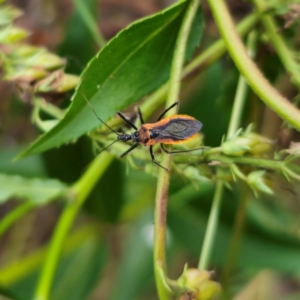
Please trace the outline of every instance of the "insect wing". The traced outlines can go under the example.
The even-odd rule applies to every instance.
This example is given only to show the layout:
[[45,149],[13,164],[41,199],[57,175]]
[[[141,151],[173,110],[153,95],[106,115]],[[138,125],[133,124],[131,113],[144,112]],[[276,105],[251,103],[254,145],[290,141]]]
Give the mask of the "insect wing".
[[198,120],[190,118],[183,118],[179,117],[177,118],[169,119],[163,124],[154,129],[157,134],[155,140],[162,143],[168,143],[184,141],[193,136],[202,128],[202,124]]

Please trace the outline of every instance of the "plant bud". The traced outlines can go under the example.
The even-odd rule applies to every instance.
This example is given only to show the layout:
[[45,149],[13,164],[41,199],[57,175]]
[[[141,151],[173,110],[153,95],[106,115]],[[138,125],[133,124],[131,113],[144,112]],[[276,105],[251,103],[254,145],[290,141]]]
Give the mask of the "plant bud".
[[180,279],[182,278],[184,286],[188,287],[192,289],[198,289],[201,284],[209,279],[211,275],[211,272],[205,271],[200,270],[195,268],[191,268],[186,270],[185,270]]
[[254,154],[263,152],[269,149],[270,147],[270,140],[267,139],[257,134],[251,133],[246,132],[244,135],[240,136],[235,136],[226,141],[222,144],[223,153],[227,155],[237,156],[241,156],[246,153],[249,152]]
[[178,285],[185,290],[184,293],[188,293],[190,298],[188,299],[206,300],[210,300],[214,299],[220,292],[220,284],[213,281],[209,280],[211,276],[212,272],[192,268],[190,269],[186,269],[178,280]]
[[66,92],[75,88],[79,82],[80,80],[80,78],[78,76],[70,74],[64,74],[63,78],[62,79],[61,84],[57,87],[55,91],[61,93]]
[[34,66],[43,68],[47,70],[52,70],[56,68],[60,67],[64,64],[64,60],[62,59],[58,56],[54,54],[47,52],[45,52],[38,55],[37,56],[34,60],[33,63]]
[[13,44],[19,42],[28,37],[28,35],[29,35],[27,31],[21,28],[14,26],[10,26],[0,31],[0,44]]
[[47,74],[47,72],[42,69],[32,68],[27,68],[20,71],[21,70],[10,70],[10,71],[4,78],[4,79],[9,81],[24,82],[30,82],[38,80],[46,76]]
[[266,184],[264,176],[265,175],[265,171],[263,170],[257,170],[259,171],[254,171],[249,174],[248,175],[248,183],[249,185],[253,190],[255,194],[258,190],[259,191],[269,194],[273,194],[273,192],[271,188]]
[[202,182],[207,181],[211,181],[206,177],[204,176],[198,168],[191,166],[189,166],[184,169],[184,175],[188,178],[194,180],[196,180]]
[[[22,15],[22,11],[16,7],[11,5],[0,6],[0,26],[4,26],[9,24],[11,23],[17,18]],[[4,2],[3,0],[1,2],[0,0],[0,4]]]
[[216,297],[220,294],[221,288],[220,284],[216,282],[208,280],[208,281],[203,282],[198,289],[198,294],[196,299],[199,300],[205,300],[216,299]]
[[46,50],[43,48],[41,48],[33,46],[27,44],[23,44],[14,49],[14,50],[11,54],[14,59],[26,58],[35,55],[37,55]]

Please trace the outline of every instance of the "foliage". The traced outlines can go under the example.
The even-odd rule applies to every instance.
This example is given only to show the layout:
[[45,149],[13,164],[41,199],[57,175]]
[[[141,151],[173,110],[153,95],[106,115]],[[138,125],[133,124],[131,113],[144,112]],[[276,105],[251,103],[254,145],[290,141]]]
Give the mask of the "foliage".
[[[32,144],[0,152],[0,213],[9,207],[0,224],[1,241],[8,241],[0,250],[4,258],[0,270],[0,295],[13,299],[85,299],[91,298],[120,299],[157,299],[156,292],[160,299],[217,299],[221,294],[231,300],[235,296],[250,299],[252,281],[260,279],[264,269],[272,269],[271,282],[284,286],[290,278],[274,279],[274,274],[289,275],[298,283],[299,240],[298,203],[300,173],[299,160],[299,143],[296,131],[300,129],[300,114],[296,101],[299,97],[300,67],[297,49],[299,2],[272,0],[253,0],[254,9],[236,28],[239,34],[246,37],[244,45],[234,28],[232,16],[222,0],[207,0],[223,39],[211,43],[210,30],[204,30],[204,25],[209,26],[198,0],[183,0],[157,13],[134,22],[121,31],[106,44],[95,18],[96,1],[73,0],[75,11],[60,49],[65,58],[42,47],[25,42],[29,35],[28,31],[15,25],[15,20],[23,14],[21,10],[1,0],[0,7],[0,57],[3,79],[19,88],[16,94],[21,101],[11,100],[13,113],[28,104],[31,108],[31,120],[42,133]],[[167,107],[180,100],[180,110],[200,120],[204,125],[201,134],[183,144],[175,145],[175,149],[184,153],[170,156],[154,147],[155,158],[170,172],[153,164],[147,149],[138,147],[121,161],[116,159],[130,147],[124,143],[115,143],[115,131],[129,133],[123,122],[114,114],[140,101],[144,119],[148,120],[164,103]],[[76,55],[79,62],[90,61],[80,75],[66,73],[68,54]],[[27,244],[26,240],[53,220],[45,245],[40,241]],[[44,208],[48,215],[33,226],[32,216],[37,216]],[[281,95],[283,84],[288,89],[294,104]],[[262,294],[261,299],[274,299],[279,296],[270,288],[268,296]],[[127,114],[133,124],[139,125],[135,114]],[[19,257],[15,248],[31,250]],[[227,50],[233,63],[221,57]],[[13,165],[7,161],[16,157],[15,153],[19,153],[17,162]],[[269,108],[275,112],[273,119],[269,115]],[[192,264],[199,256],[198,267]],[[104,121],[100,125],[95,113]],[[18,238],[17,248],[11,241]],[[279,299],[287,299],[287,294],[282,294]],[[102,47],[97,54],[95,45]],[[95,156],[88,166],[83,167]],[[75,89],[73,97],[69,92]]]

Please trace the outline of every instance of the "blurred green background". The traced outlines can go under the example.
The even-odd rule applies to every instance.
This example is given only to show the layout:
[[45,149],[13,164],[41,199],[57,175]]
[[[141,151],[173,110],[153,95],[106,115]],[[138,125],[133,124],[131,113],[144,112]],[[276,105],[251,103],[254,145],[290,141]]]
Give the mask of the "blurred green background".
[[[153,229],[153,211],[156,188],[156,178],[142,170],[134,170],[127,161],[115,157],[113,162],[97,184],[76,221],[66,242],[51,294],[51,299],[109,299],[114,300],[157,299],[154,282],[152,241]],[[276,175],[271,175],[272,185],[277,188],[274,196],[259,195],[258,199],[242,184],[232,184],[232,188],[225,191],[218,229],[209,270],[215,270],[215,280],[224,283],[229,299],[300,299],[299,200],[297,186]],[[29,145],[40,133],[30,121],[31,105],[20,100],[12,83],[1,82],[0,118],[0,173],[29,177],[54,178],[69,184],[75,182],[83,173],[94,157],[93,145],[89,137],[82,137],[77,142],[11,163],[12,159]],[[32,299],[37,280],[51,235],[59,218],[63,203],[59,200],[32,210],[16,222],[0,239],[0,295],[0,299]],[[71,1],[28,1],[11,1],[25,12],[18,20],[18,25],[33,32],[28,43],[45,46],[66,59],[66,71],[79,75],[89,61],[98,51],[93,38]],[[176,174],[171,179],[169,193],[168,228],[168,274],[175,279],[179,277],[186,262],[192,267],[196,267],[205,232],[214,190],[214,183],[210,181],[194,182]],[[227,54],[199,74],[195,74],[184,82],[180,113],[191,115],[203,123],[203,137],[206,145],[218,147],[227,130],[239,73],[230,59]],[[89,1],[85,2],[99,22],[99,27],[107,41],[133,21],[164,9],[170,1]],[[287,127],[281,130],[281,120],[261,103],[250,91],[243,119],[243,128],[253,121],[257,132],[277,141],[287,148],[291,140],[299,141],[299,133]],[[280,91],[291,99],[299,93],[288,81],[279,60],[268,44],[259,43],[256,61],[267,77]],[[198,54],[218,37],[218,33],[208,9],[204,3],[205,29]],[[235,0],[228,3],[236,22],[253,10],[251,4]],[[0,205],[0,219],[22,203],[20,199],[12,199]],[[299,48],[299,26],[293,26],[283,32]],[[246,198],[247,208],[240,213],[238,203],[241,198]],[[71,94],[58,104],[67,108]],[[239,239],[232,239],[238,233]],[[260,289],[260,297],[255,294]]]

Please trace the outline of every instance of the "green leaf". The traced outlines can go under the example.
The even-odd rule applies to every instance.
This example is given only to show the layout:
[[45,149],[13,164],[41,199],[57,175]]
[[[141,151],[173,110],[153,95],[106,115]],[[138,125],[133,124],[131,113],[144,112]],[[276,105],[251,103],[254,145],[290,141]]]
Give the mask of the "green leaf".
[[[99,122],[84,99],[83,95],[89,100],[101,118],[105,121],[114,115],[118,110],[122,110],[130,104],[136,102],[166,82],[169,76],[174,48],[178,32],[186,6],[186,1],[182,1],[159,13],[136,22],[122,31],[114,38],[93,58],[81,76],[82,81],[75,93],[73,102],[64,119],[55,127],[40,138],[18,157],[23,157],[35,153],[41,152],[74,140],[86,133],[99,126]],[[203,20],[201,11],[199,10],[194,21],[187,48],[187,54],[191,54],[198,44],[201,36]]]
[[8,200],[12,197],[17,197],[24,198],[33,202],[37,204],[43,204],[59,196],[66,191],[67,186],[63,183],[57,180],[51,179],[30,178],[26,178],[21,176],[15,175],[0,174],[0,203],[4,202]]

